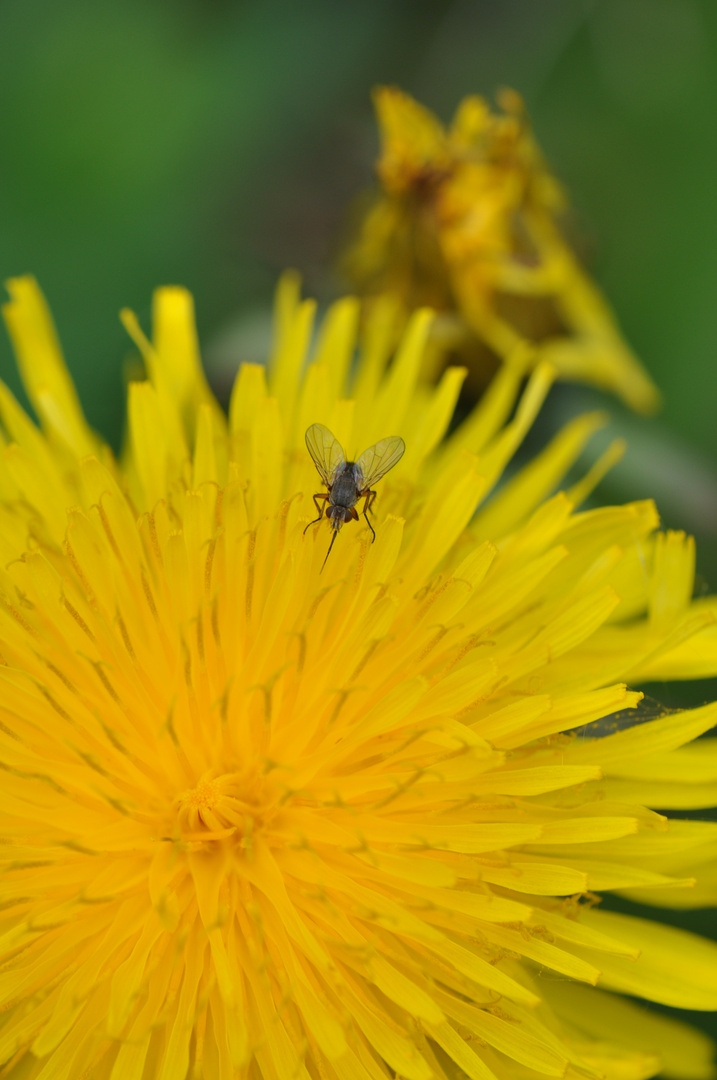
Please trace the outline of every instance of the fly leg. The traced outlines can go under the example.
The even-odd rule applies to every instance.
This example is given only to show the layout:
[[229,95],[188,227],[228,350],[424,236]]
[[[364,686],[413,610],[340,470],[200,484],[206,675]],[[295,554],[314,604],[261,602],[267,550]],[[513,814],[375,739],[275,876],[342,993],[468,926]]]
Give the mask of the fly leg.
[[[318,517],[307,524],[302,535],[307,531],[310,526],[321,520],[325,509],[326,501],[329,497],[328,493],[324,494],[319,493],[312,496],[318,513]],[[323,500],[322,505],[319,504],[319,500]]]
[[375,500],[376,492],[370,489],[365,495],[365,501],[363,510],[363,514],[372,533],[372,544],[375,540],[376,536],[375,531],[368,517],[368,511],[371,511],[373,503]]

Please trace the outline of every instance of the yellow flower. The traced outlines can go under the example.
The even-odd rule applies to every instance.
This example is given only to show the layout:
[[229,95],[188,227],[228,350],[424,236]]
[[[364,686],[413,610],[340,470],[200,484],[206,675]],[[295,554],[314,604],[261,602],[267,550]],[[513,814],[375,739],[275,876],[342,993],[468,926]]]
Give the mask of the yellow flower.
[[[148,380],[130,384],[128,449],[121,465],[85,423],[41,295],[32,279],[13,280],[6,316],[39,430],[2,387],[0,409],[4,432],[0,486],[0,754],[3,782],[0,1057],[3,1076],[25,1080],[294,1080],[441,1080],[573,1076],[639,1080],[656,1072],[697,1080],[713,1075],[707,1038],[620,995],[694,1009],[717,1007],[717,945],[653,921],[598,910],[593,892],[611,890],[659,907],[715,904],[717,824],[666,819],[648,807],[698,809],[714,803],[717,740],[689,743],[715,723],[716,705],[668,714],[636,726],[603,719],[638,704],[627,683],[716,672],[715,598],[692,601],[693,544],[680,533],[659,534],[651,503],[576,512],[610,455],[573,489],[549,496],[602,417],[580,416],[490,500],[490,494],[548,391],[552,372],[538,366],[509,421],[520,377],[507,365],[471,417],[445,437],[464,371],[449,368],[435,389],[417,379],[432,316],[416,313],[393,360],[385,308],[375,308],[353,372],[358,304],[349,298],[331,308],[306,368],[314,309],[287,277],[278,292],[276,345],[268,366],[241,367],[226,420],[200,372],[190,296],[178,287],[157,292],[151,345],[129,313],[124,321],[144,355]],[[405,437],[406,455],[377,488],[374,544],[365,523],[344,526],[320,575],[331,531],[322,521],[308,530],[318,478],[302,438],[314,421],[327,425],[352,453],[391,433]]]
[[382,146],[377,168],[381,191],[367,211],[355,241],[346,254],[345,268],[361,293],[391,293],[405,312],[423,304],[461,318],[445,321],[439,336],[475,363],[487,362],[476,350],[477,344],[503,360],[549,361],[562,377],[586,381],[617,393],[631,408],[650,413],[659,405],[659,393],[623,338],[604,298],[579,265],[556,223],[565,205],[564,195],[548,171],[531,134],[521,99],[512,90],[501,93],[502,114],[492,114],[483,99],[469,96],[462,102],[449,129],[445,129],[431,113],[398,89],[384,86],[374,93]]

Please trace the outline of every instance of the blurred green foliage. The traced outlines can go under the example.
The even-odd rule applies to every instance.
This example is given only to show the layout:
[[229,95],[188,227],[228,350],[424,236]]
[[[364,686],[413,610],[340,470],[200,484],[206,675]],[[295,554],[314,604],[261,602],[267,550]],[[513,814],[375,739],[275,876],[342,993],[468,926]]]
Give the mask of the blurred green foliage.
[[[631,450],[601,489],[605,500],[656,496],[666,523],[697,534],[701,580],[717,585],[717,320],[712,316],[717,279],[717,219],[712,186],[717,164],[717,8],[708,0],[543,0],[393,0],[243,0],[127,0],[112,6],[89,0],[5,0],[0,12],[0,161],[0,269],[4,277],[33,271],[48,295],[90,421],[118,446],[123,422],[121,367],[130,349],[116,316],[121,306],[132,306],[148,324],[153,287],[171,281],[187,285],[195,295],[202,341],[210,344],[238,316],[266,309],[280,269],[291,264],[304,272],[309,291],[328,299],[344,287],[332,272],[348,201],[369,184],[377,145],[368,91],[375,82],[397,82],[447,119],[463,94],[511,85],[525,95],[540,143],[574,200],[570,228],[577,248],[610,297],[625,331],[665,394],[665,410],[655,421],[636,418],[592,389],[562,386],[554,393],[541,421],[541,438],[579,409],[605,403],[615,417],[611,434],[626,434]],[[0,341],[0,373],[18,390],[8,342]]]
[[[436,0],[243,0],[127,0],[115,5],[91,0],[4,0],[0,12],[0,161],[0,269],[4,278],[32,271],[48,296],[90,422],[118,446],[123,422],[122,366],[131,350],[116,316],[121,306],[132,306],[148,326],[153,287],[182,282],[195,294],[201,339],[211,344],[241,312],[250,319],[268,305],[277,275],[286,264],[304,271],[308,290],[327,300],[343,287],[332,271],[347,202],[369,183],[377,145],[368,91],[377,82],[398,83],[448,120],[461,96],[509,85],[523,93],[545,154],[573,197],[573,241],[618,312],[624,331],[666,395],[664,413],[653,421],[633,417],[611,400],[585,387],[558,387],[544,412],[537,437],[544,438],[577,410],[605,403],[615,417],[611,434],[626,434],[631,450],[600,491],[604,500],[656,497],[668,524],[696,532],[701,578],[717,589],[717,318],[717,209],[713,190],[717,163],[717,6],[709,0]],[[674,705],[715,697],[714,682],[672,692]],[[0,374],[19,392],[9,342],[0,340]],[[710,930],[699,913],[693,925]]]
[[[333,272],[349,202],[370,183],[377,144],[369,93],[375,82],[398,83],[448,120],[462,95],[478,91],[492,98],[499,86],[512,85],[525,96],[539,141],[573,199],[568,228],[581,255],[612,301],[628,337],[665,393],[665,409],[658,419],[639,419],[596,391],[571,385],[555,389],[535,434],[542,440],[578,410],[606,405],[614,417],[609,437],[626,435],[631,449],[600,489],[604,501],[656,497],[666,524],[696,533],[701,587],[717,587],[717,321],[712,317],[717,280],[717,214],[712,186],[717,164],[717,8],[708,0],[438,0],[302,0],[128,0],[107,6],[84,0],[5,0],[0,11],[0,161],[0,268],[3,278],[32,271],[46,291],[90,421],[117,447],[123,426],[122,365],[131,351],[116,314],[129,305],[149,324],[152,289],[163,283],[184,283],[195,294],[201,338],[212,361],[212,343],[230,340],[229,363],[260,356],[266,345],[254,341],[280,270],[291,264],[303,271],[308,291],[326,301],[346,287]],[[0,374],[19,392],[9,342],[0,339]]]
[[[154,285],[178,280],[194,290],[205,340],[236,312],[268,300],[277,273],[286,262],[300,267],[318,292],[330,292],[328,272],[345,202],[368,182],[375,144],[368,89],[377,81],[398,82],[446,118],[463,94],[511,84],[525,95],[541,143],[576,205],[575,240],[618,311],[625,330],[665,392],[666,409],[652,430],[665,446],[674,438],[687,463],[693,446],[705,467],[717,457],[713,420],[717,403],[717,326],[712,314],[717,264],[717,223],[712,186],[717,156],[715,61],[717,9],[707,0],[641,0],[583,3],[578,0],[456,0],[452,2],[291,0],[123,0],[122,4],[98,5],[89,0],[5,0],[0,13],[0,92],[4,108],[0,136],[0,265],[4,277],[32,270],[48,293],[91,421],[117,443],[122,422],[118,371],[126,346],[115,316],[120,306],[131,305],[146,315]],[[619,419],[644,439],[645,425]],[[9,348],[2,342],[2,373],[9,369]],[[711,511],[713,536],[717,536],[717,500]]]

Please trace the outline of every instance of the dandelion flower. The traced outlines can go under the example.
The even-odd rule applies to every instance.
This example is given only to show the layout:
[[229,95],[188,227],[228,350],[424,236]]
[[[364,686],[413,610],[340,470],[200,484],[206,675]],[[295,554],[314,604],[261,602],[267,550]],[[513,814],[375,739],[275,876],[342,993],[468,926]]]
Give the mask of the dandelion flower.
[[492,113],[483,98],[467,96],[460,105],[448,130],[431,113],[397,88],[382,87],[374,95],[382,146],[377,171],[381,190],[362,220],[356,240],[345,255],[345,268],[361,293],[389,292],[407,312],[422,304],[461,318],[457,325],[445,319],[441,337],[475,361],[475,340],[500,359],[511,359],[520,345],[531,343],[534,361],[548,360],[564,378],[584,380],[614,392],[640,412],[653,412],[659,404],[658,391],[623,338],[604,298],[580,266],[556,223],[565,206],[565,196],[547,168],[531,134],[522,100],[513,90],[500,95],[501,114]]
[[[31,278],[12,281],[6,317],[39,428],[2,387],[3,450],[0,477],[0,758],[3,782],[0,1075],[25,1080],[386,1080],[512,1080],[559,1075],[637,1080],[659,1071],[690,1080],[713,1076],[707,1038],[630,998],[702,1010],[717,1007],[717,945],[653,921],[598,910],[596,893],[610,890],[657,906],[704,906],[717,900],[717,824],[669,819],[653,808],[697,809],[714,803],[717,741],[692,742],[715,723],[716,705],[670,714],[606,734],[599,721],[638,704],[640,680],[704,676],[717,670],[715,598],[693,601],[693,544],[680,533],[661,534],[650,502],[581,512],[578,504],[609,462],[604,458],[577,487],[551,495],[601,417],[580,416],[493,497],[489,496],[547,393],[552,373],[539,365],[514,409],[517,374],[507,365],[473,414],[445,438],[464,371],[449,368],[434,389],[417,378],[432,316],[415,313],[395,357],[389,357],[391,329],[376,307],[353,365],[359,304],[347,299],[333,306],[311,351],[313,309],[289,276],[278,292],[276,344],[268,366],[242,366],[225,419],[202,376],[189,294],[176,287],[157,292],[151,344],[129,313],[124,321],[144,357],[148,379],[129,385],[127,452],[120,464],[85,422],[41,294]],[[406,456],[378,486],[374,544],[364,522],[346,524],[321,575],[330,529],[321,521],[304,535],[318,481],[302,437],[314,421],[328,426],[349,451],[393,433],[405,438]]]

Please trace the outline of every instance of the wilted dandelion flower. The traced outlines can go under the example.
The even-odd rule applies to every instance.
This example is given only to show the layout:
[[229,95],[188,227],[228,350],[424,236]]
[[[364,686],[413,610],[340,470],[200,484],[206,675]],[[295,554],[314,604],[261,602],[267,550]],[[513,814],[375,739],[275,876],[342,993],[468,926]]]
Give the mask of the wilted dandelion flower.
[[492,113],[483,98],[465,97],[448,129],[412,98],[392,86],[377,89],[374,97],[381,138],[381,153],[376,167],[381,190],[362,219],[356,239],[345,256],[345,267],[360,293],[390,293],[407,312],[423,304],[460,318],[442,328],[441,337],[477,364],[481,358],[474,350],[477,343],[501,359],[510,359],[527,342],[534,346],[535,361],[548,360],[564,378],[583,380],[615,392],[632,407],[643,412],[654,412],[659,400],[656,388],[623,338],[604,298],[582,269],[558,227],[566,197],[547,168],[533,138],[520,96],[509,90],[500,95],[501,114]]
[[[14,280],[6,315],[39,430],[3,387],[0,408],[5,435],[0,476],[0,750],[3,778],[1,1075],[34,1080],[231,1080],[355,1080],[561,1076],[643,1078],[657,1071],[697,1080],[711,1075],[708,1039],[620,995],[700,1010],[717,1006],[717,945],[652,921],[598,910],[593,893],[608,890],[658,906],[715,904],[717,824],[668,820],[648,807],[698,809],[714,802],[717,742],[689,743],[714,724],[717,706],[670,714],[608,735],[594,723],[639,702],[625,683],[706,675],[717,669],[714,599],[692,601],[693,548],[681,533],[661,534],[650,502],[579,513],[576,508],[607,460],[572,489],[549,497],[601,418],[580,416],[492,498],[488,497],[547,394],[551,373],[538,366],[514,411],[519,377],[507,366],[472,415],[445,439],[464,371],[449,368],[435,389],[417,381],[430,314],[417,313],[392,361],[380,305],[369,322],[354,372],[357,303],[343,300],[328,313],[307,368],[313,309],[287,278],[278,293],[276,346],[269,365],[241,367],[226,420],[201,375],[189,295],[174,287],[157,293],[152,345],[129,314],[125,322],[144,355],[148,380],[130,384],[128,448],[121,465],[85,423],[37,286]],[[364,523],[345,526],[320,577],[330,531],[323,521],[303,536],[317,477],[302,436],[314,421],[328,425],[349,451],[393,433],[406,439],[405,458],[379,485],[374,544]]]

